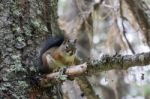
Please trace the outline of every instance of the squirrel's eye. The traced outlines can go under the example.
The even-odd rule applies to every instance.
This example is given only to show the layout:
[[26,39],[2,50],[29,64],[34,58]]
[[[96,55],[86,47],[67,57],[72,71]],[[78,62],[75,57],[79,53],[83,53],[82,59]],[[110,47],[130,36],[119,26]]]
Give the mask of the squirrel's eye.
[[69,45],[66,45],[66,49],[70,48],[69,47]]

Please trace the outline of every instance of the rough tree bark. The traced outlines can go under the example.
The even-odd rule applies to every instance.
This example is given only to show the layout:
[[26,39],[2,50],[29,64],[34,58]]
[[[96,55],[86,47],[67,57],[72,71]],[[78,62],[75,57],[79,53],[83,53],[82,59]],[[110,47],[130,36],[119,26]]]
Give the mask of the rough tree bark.
[[[35,72],[38,65],[37,58],[38,60],[38,52],[40,44],[45,38],[52,34],[61,33],[56,21],[57,21],[57,0],[46,0],[42,1],[30,0],[1,0],[0,3],[0,81],[9,79],[13,79],[22,77],[26,75],[33,75]],[[29,83],[24,81],[19,81],[17,82],[1,84],[0,85],[0,98],[24,98],[22,99],[28,98],[28,95]]]

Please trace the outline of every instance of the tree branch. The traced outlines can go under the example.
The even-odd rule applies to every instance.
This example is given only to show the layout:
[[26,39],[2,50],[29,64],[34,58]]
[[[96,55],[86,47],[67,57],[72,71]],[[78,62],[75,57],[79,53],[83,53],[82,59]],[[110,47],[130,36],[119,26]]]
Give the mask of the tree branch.
[[[97,60],[93,60],[89,61],[89,62],[74,66],[69,66],[66,70],[65,74],[63,75],[67,75],[70,79],[70,77],[75,77],[83,75],[85,76],[86,75],[96,74],[96,73],[108,70],[115,69],[128,69],[129,67],[138,66],[142,66],[149,65],[150,63],[150,52],[146,53],[142,53],[134,55],[123,55],[125,56],[120,55],[114,56],[104,55],[101,59]],[[53,73],[46,75],[46,77],[48,80],[52,80],[53,78],[53,80],[59,76],[59,72],[54,72],[56,73]]]
[[149,9],[146,3],[142,0],[139,0],[137,3],[137,0],[125,0],[125,1],[129,7],[129,8],[133,14],[133,15],[138,23],[139,25],[139,26],[143,32],[144,34],[144,36],[146,40],[145,42],[149,44],[150,46],[150,34],[149,36],[150,28],[149,30],[150,26],[150,21],[149,23],[150,19],[148,16],[148,13],[145,12],[149,11]]

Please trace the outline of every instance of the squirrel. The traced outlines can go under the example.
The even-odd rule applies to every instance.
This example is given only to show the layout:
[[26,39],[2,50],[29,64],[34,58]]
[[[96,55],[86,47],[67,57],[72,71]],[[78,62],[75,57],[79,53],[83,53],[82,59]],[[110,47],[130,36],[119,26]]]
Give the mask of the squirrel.
[[39,60],[40,64],[40,68],[39,72],[43,74],[46,73],[54,72],[52,71],[55,70],[64,66],[66,66],[73,65],[75,60],[75,56],[76,48],[75,46],[76,40],[71,40],[65,37],[65,36],[59,35],[61,36],[50,37],[43,43],[42,44],[40,52]]

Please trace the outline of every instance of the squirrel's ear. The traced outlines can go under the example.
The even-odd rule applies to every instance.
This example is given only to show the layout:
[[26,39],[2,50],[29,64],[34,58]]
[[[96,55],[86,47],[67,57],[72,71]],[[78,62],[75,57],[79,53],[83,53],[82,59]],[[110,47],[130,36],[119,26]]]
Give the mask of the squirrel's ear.
[[74,34],[64,34],[64,42],[66,43],[73,42],[71,43],[76,43],[77,41],[76,35],[75,37]]
[[77,39],[74,39],[74,43],[78,42],[77,41]]

